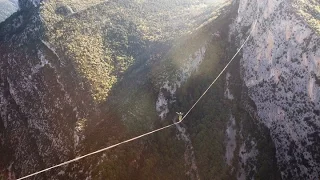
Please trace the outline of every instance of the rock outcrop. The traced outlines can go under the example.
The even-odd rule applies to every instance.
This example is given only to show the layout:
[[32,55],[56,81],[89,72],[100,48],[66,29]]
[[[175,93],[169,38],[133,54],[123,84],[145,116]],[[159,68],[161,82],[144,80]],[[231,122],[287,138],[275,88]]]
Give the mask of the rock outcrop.
[[[232,25],[232,29],[230,33],[232,40],[240,44],[247,35],[246,30],[253,22],[257,21],[257,25],[252,35],[251,39],[244,47],[241,62],[241,76],[245,84],[248,88],[248,95],[254,101],[258,115],[263,124],[269,128],[271,136],[275,144],[277,160],[283,179],[317,179],[320,175],[320,117],[319,113],[320,109],[320,86],[319,82],[320,74],[320,39],[319,34],[313,26],[309,24],[298,14],[297,9],[293,8],[296,1],[273,0],[263,1],[254,1],[240,0],[238,13],[237,17]],[[313,17],[319,24],[319,18],[315,17],[316,13]],[[319,3],[313,5],[319,8]]]
[[320,71],[319,3],[312,0],[240,0],[214,5],[209,0],[154,0],[150,1],[112,0],[108,1],[96,0],[60,0],[19,0],[20,10],[0,25],[0,178],[17,178],[169,124],[176,119],[176,111],[186,112],[205,90],[248,36],[253,23],[257,23],[250,39],[227,70],[181,124],[127,145],[39,175],[35,179],[129,179],[241,179],[318,179],[320,174]]

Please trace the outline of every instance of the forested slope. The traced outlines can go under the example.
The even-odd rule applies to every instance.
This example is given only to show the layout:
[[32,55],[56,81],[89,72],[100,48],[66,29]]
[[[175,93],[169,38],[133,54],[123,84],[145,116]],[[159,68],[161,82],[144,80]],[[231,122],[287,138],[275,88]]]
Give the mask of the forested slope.
[[[283,97],[282,90],[300,92],[300,99],[311,97],[314,101],[304,104],[305,108],[296,110],[307,114],[309,118],[304,118],[309,129],[305,134],[310,143],[317,142],[318,121],[319,115],[317,98],[319,43],[317,24],[318,3],[310,0],[311,6],[303,1],[290,2],[270,0],[266,2],[257,1],[165,0],[112,0],[108,1],[94,0],[51,0],[45,1],[19,0],[20,10],[0,25],[0,143],[0,178],[13,179],[108,146],[178,121],[176,112],[187,112],[229,61],[248,36],[254,22],[258,22],[248,42],[230,66],[181,124],[110,150],[49,171],[34,177],[33,179],[220,179],[273,179],[307,177],[303,167],[309,167],[310,177],[317,174],[317,144],[303,145],[304,140],[295,139],[295,134],[302,129],[297,117],[293,123],[278,107],[287,108],[288,114],[292,113],[289,108],[291,100]],[[294,73],[290,76],[300,79],[309,78],[297,82],[308,84],[306,97],[294,81],[282,81],[291,71],[300,69],[302,73]],[[299,155],[304,147],[312,159],[307,162]],[[286,26],[284,34],[273,21]],[[283,124],[280,117],[294,128]],[[301,147],[288,151],[287,147]],[[290,163],[290,168],[285,167],[285,163]],[[296,33],[295,29],[300,29],[302,33]],[[300,56],[294,53],[304,51]]]

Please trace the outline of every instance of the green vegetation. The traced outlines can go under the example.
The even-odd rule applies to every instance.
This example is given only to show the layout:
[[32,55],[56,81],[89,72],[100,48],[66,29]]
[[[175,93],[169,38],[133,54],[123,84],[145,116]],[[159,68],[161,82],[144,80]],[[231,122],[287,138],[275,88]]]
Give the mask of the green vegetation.
[[[102,38],[98,36],[94,37],[95,36],[89,36],[77,34],[67,46],[66,49],[66,54],[74,58],[74,62],[77,68],[80,72],[86,79],[91,86],[92,90],[93,98],[99,102],[105,100],[112,86],[116,81],[116,76],[111,75],[113,67],[109,64],[105,62],[103,58],[104,56],[102,48]],[[90,48],[90,46],[94,46],[96,48]]]
[[[209,1],[179,0],[136,0],[128,1],[124,0],[103,2],[99,0],[94,1],[66,0],[45,2],[40,8],[41,16],[44,23],[45,35],[43,40],[49,44],[46,48],[53,48],[50,52],[59,62],[57,66],[66,66],[66,70],[75,69],[77,77],[72,77],[70,81],[79,77],[79,82],[84,82],[81,90],[86,89],[96,104],[83,104],[91,114],[80,112],[79,119],[75,124],[76,130],[83,131],[84,137],[78,146],[76,154],[82,155],[172,123],[172,119],[176,117],[175,111],[184,111],[188,110],[226,64],[228,43],[227,30],[232,18],[229,14],[229,8],[222,8],[215,11],[216,6],[209,7]],[[190,178],[184,173],[191,167],[185,166],[185,143],[177,138],[177,130],[173,127],[160,132],[116,148],[99,155],[86,158],[79,162],[79,166],[72,164],[66,172],[70,176],[74,175],[73,179],[86,179],[77,177],[81,172],[92,173],[92,179],[186,179]],[[274,151],[270,137],[259,136],[259,130],[253,131],[255,127],[247,113],[243,112],[237,103],[232,104],[224,98],[224,77],[223,75],[206,95],[192,111],[184,122],[193,144],[199,172],[201,179],[228,179],[236,177],[224,161],[225,149],[225,130],[230,111],[236,116],[237,121],[242,121],[251,126],[250,131],[243,133],[249,136],[254,133],[260,143],[257,147],[262,153],[265,149],[267,155],[258,157],[259,162],[257,179],[271,172],[270,166],[274,163],[270,157]],[[156,112],[155,105],[160,87],[166,79],[172,83],[178,79],[177,73],[186,60],[202,47],[206,48],[205,56],[198,70],[177,90],[175,102],[171,105],[167,120],[161,121]],[[234,168],[238,165],[239,160],[235,155],[234,162]],[[237,138],[238,153],[240,144],[244,139]],[[240,97],[241,90],[237,89],[234,95]],[[213,36],[214,32],[218,32],[219,36]],[[81,103],[81,98],[74,103]],[[218,7],[227,5],[223,4]]]
[[[162,1],[148,0],[95,2],[100,4],[88,7],[85,0],[83,7],[77,0],[59,2],[50,1],[41,7],[41,14],[45,23],[46,34],[45,38],[54,48],[58,54],[63,54],[65,58],[61,60],[72,64],[88,88],[93,100],[99,104],[102,111],[100,116],[105,120],[86,126],[86,138],[83,144],[82,154],[104,147],[169,124],[172,121],[160,121],[155,108],[155,104],[160,86],[166,80],[172,82],[177,80],[177,73],[187,58],[202,47],[206,47],[205,57],[197,72],[193,73],[189,80],[177,90],[176,102],[170,106],[171,112],[187,110],[208,86],[225,65],[227,42],[227,30],[232,17],[228,16],[229,8],[223,8],[213,11],[218,6],[213,6],[204,11],[205,1],[201,3],[194,1],[174,1],[168,0]],[[177,131],[174,127],[150,136],[146,139],[133,142],[110,152],[106,152],[101,162],[96,159],[88,159],[84,166],[90,169],[90,164],[98,164],[92,170],[93,179],[187,179],[184,155],[185,147],[184,142],[176,138]],[[227,179],[234,176],[224,161],[225,147],[225,130],[230,111],[227,109],[237,109],[224,100],[224,79],[221,78],[189,115],[184,122],[188,128],[188,132],[193,143],[196,159],[201,179]],[[72,14],[57,13],[57,8],[67,6],[76,12]],[[268,173],[268,162],[259,168],[259,172]],[[168,52],[156,47],[169,47],[173,46]],[[220,37],[214,37],[212,34],[219,31]],[[79,124],[79,128],[86,125],[85,120]],[[169,114],[168,119],[174,118],[175,114]],[[124,123],[118,127],[114,125],[120,122]],[[156,57],[153,62],[150,57]],[[228,4],[223,4],[219,6],[223,7]]]
[[[164,79],[170,79],[174,81],[175,74],[187,58],[206,44],[208,49],[203,63],[199,69],[184,86],[179,89],[177,93],[177,102],[170,107],[174,113],[174,111],[188,108],[218,73],[222,66],[220,61],[224,54],[224,48],[226,44],[221,40],[212,41],[211,33],[219,28],[205,26],[196,32],[186,37],[179,40],[165,57],[148,67],[142,68],[138,71],[127,71],[120,82],[114,86],[114,90],[111,91],[111,98],[106,105],[106,109],[112,109],[115,114],[119,115],[129,133],[124,137],[119,138],[124,140],[149,131],[169,124],[172,121],[166,121],[160,122],[159,118],[155,110],[155,103],[159,89],[159,83]],[[177,130],[173,127],[150,136],[143,140],[139,140],[126,145],[121,149],[111,152],[106,159],[99,167],[94,169],[94,178],[127,179],[188,179],[185,173],[190,167],[186,166],[184,157],[185,145],[183,141],[176,138]],[[197,110],[190,116],[192,120],[188,124],[192,133],[192,140],[194,143],[198,164],[201,169],[201,176],[208,177],[219,174],[224,168],[220,165],[223,161],[224,149],[223,142],[225,121],[225,113],[219,115],[219,110],[222,111],[221,104],[211,100],[213,97],[221,100],[222,87],[221,87],[208,94],[209,99],[200,104]],[[114,51],[113,54],[124,54],[130,49],[129,36],[123,36],[120,38],[122,43],[112,44],[112,40],[107,39],[109,47],[116,47],[122,51]],[[122,26],[115,25],[112,29],[107,30],[107,34],[116,34],[112,37],[118,36],[120,32],[127,32],[124,34],[131,34],[129,30],[121,29]],[[213,112],[211,107],[220,107]],[[99,139],[103,137],[92,136],[93,139]],[[106,125],[99,124],[99,127],[108,127]],[[192,119],[197,119],[202,117],[200,122]],[[219,23],[211,26],[220,27]],[[175,116],[170,114],[168,120]],[[205,111],[200,107],[206,106]],[[94,147],[94,143],[87,146]],[[205,112],[209,114],[204,117]],[[201,116],[196,112],[201,112]],[[206,146],[208,142],[211,146]],[[219,87],[223,81],[220,81]],[[100,131],[94,134],[100,134]],[[222,177],[223,174],[216,177]],[[117,29],[116,33],[113,29]],[[103,172],[102,176],[99,172]],[[217,138],[210,138],[212,136]]]
[[[46,39],[59,53],[67,55],[67,59],[73,63],[80,76],[84,78],[86,85],[90,89],[93,99],[99,103],[104,102],[108,96],[111,89],[122,77],[125,71],[136,62],[141,61],[141,57],[145,57],[145,53],[150,43],[157,42],[168,43],[178,36],[180,36],[198,25],[199,18],[198,15],[203,15],[205,9],[201,3],[190,1],[120,1],[113,1],[103,2],[99,0],[93,1],[65,0],[67,1],[50,1],[41,5],[41,16],[44,20],[46,32]],[[211,16],[209,12],[204,18]],[[68,10],[70,14],[66,15]],[[64,9],[63,14],[61,9]]]

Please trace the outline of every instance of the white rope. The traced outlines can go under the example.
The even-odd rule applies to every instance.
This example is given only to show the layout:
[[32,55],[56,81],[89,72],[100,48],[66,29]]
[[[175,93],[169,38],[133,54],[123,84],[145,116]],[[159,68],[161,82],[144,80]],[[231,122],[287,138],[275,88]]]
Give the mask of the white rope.
[[84,158],[101,152],[105,151],[120,145],[123,144],[130,142],[148,135],[156,132],[170,127],[179,123],[180,122],[177,122],[163,127],[149,132],[133,138],[129,139],[113,145],[107,147],[90,153],[79,157],[77,157],[73,159],[62,163],[36,172],[31,174],[17,179],[18,180],[20,180],[28,178],[52,169],[66,165]]
[[212,86],[219,78],[224,72],[234,59],[238,54],[243,47],[247,42],[249,39],[251,35],[251,34],[255,28],[257,21],[255,21],[255,22],[252,29],[250,33],[243,44],[242,44],[238,50],[232,58],[223,69],[219,74],[209,86],[205,91],[200,97],[193,105],[189,110],[184,116],[182,119],[182,122],[185,118],[196,105],[208,91]]
[[59,164],[36,172],[23,177],[16,179],[19,180],[20,180],[28,178],[44,172],[48,171],[52,169],[66,165],[84,158],[110,149],[118,146],[135,140],[154,133],[170,127],[177,124],[181,123],[196,105],[208,91],[217,80],[223,73],[230,64],[234,59],[249,39],[256,25],[257,21],[254,24],[252,29],[250,33],[243,44],[241,46],[236,53],[228,63],[214,80],[200,97],[193,105],[183,117],[181,121],[168,125],[163,127],[135,137],[121,142],[107,147],[90,153],[84,155],[65,162]]

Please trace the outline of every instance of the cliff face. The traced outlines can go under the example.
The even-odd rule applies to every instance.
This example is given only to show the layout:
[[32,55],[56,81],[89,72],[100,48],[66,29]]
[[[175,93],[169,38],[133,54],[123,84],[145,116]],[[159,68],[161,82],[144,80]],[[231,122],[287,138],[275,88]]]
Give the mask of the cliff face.
[[[117,142],[160,126],[155,106],[157,90],[153,90],[161,81],[152,80],[152,72],[156,62],[167,54],[175,39],[183,34],[189,34],[216,14],[209,11],[217,8],[206,1],[180,1],[173,3],[169,1],[112,1],[108,2],[94,1],[62,1],[58,3],[54,1],[31,1],[19,0],[20,10],[0,25],[0,98],[1,102],[0,131],[0,177],[20,177]],[[111,177],[126,179],[131,176],[149,178],[162,176],[170,178],[185,177],[184,170],[193,168],[181,166],[184,161],[184,155],[171,150],[167,154],[161,144],[171,144],[174,150],[179,141],[175,138],[158,140],[154,137],[151,141],[145,141],[122,148],[113,154],[106,153],[96,157],[39,175],[34,179],[65,178],[84,178],[88,177],[99,178]],[[178,168],[183,169],[177,173],[168,173]],[[158,142],[160,147],[154,149],[154,142]],[[171,163],[171,168],[165,169],[167,162]],[[191,56],[194,52],[188,52],[185,56]],[[176,131],[170,131],[167,136],[172,135]],[[152,168],[160,169],[154,174]],[[161,158],[164,153],[168,158]],[[144,152],[145,157],[141,158]]]
[[232,25],[231,36],[231,40],[240,44],[247,34],[243,33],[246,28],[257,20],[257,25],[252,35],[251,39],[244,48],[241,60],[241,76],[248,88],[248,94],[256,106],[256,111],[261,121],[269,130],[276,148],[276,155],[281,174],[284,179],[317,179],[320,175],[320,156],[319,152],[320,148],[320,86],[319,82],[320,74],[320,40],[316,25],[319,24],[319,3],[312,1],[309,2],[316,11],[309,11],[308,20],[318,22],[314,24],[305,21],[302,11],[304,6],[299,6],[300,1],[283,1],[279,0],[257,1],[240,0],[239,5],[238,16]]
[[33,6],[24,7],[20,4],[22,10],[12,17],[10,23],[2,24],[1,31],[0,59],[1,75],[0,91],[1,107],[1,144],[0,148],[1,154],[7,154],[1,157],[0,166],[4,172],[7,166],[9,172],[15,172],[16,177],[26,174],[52,164],[60,162],[73,155],[77,134],[76,123],[80,121],[83,117],[87,115],[90,108],[84,106],[84,104],[89,105],[91,102],[80,83],[74,69],[70,63],[62,66],[59,58],[55,51],[42,39],[44,30],[38,14],[37,7]]
[[35,179],[149,179],[257,179],[315,179],[319,177],[320,125],[320,96],[319,3],[309,0],[309,5],[303,1],[267,0],[242,0],[213,5],[210,0],[160,0],[136,1],[66,0],[61,1],[19,0],[20,10],[0,25],[0,178],[19,177],[116,143],[176,121],[176,111],[186,112],[223,68],[248,35],[253,23],[257,22],[251,38],[227,71],[192,111],[182,124],[127,145],[39,175]]

